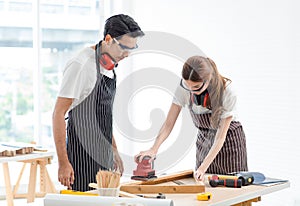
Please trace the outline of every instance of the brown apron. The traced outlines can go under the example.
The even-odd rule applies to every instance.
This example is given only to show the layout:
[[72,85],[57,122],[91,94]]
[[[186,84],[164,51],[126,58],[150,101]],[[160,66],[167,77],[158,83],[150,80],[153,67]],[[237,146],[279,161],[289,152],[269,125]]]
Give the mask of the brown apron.
[[[206,172],[214,174],[227,174],[233,172],[244,171],[248,171],[247,161],[247,157],[246,140],[245,135],[241,123],[237,121],[232,121],[228,130],[225,141],[221,149],[213,161],[208,168]],[[211,113],[197,114],[193,111],[192,106],[192,101],[190,100],[189,108],[192,119],[195,125],[198,129],[197,139],[196,146],[196,169],[200,166],[207,155],[213,144],[215,138],[216,130],[211,128],[210,121]]]

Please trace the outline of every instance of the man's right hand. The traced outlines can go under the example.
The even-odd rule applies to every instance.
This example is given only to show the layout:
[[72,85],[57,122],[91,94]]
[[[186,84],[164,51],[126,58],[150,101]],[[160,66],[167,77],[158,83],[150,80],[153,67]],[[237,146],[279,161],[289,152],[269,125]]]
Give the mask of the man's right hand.
[[58,180],[62,185],[67,186],[68,189],[72,189],[72,186],[71,186],[74,182],[74,171],[72,166],[69,161],[65,163],[61,163],[59,164],[58,175]]

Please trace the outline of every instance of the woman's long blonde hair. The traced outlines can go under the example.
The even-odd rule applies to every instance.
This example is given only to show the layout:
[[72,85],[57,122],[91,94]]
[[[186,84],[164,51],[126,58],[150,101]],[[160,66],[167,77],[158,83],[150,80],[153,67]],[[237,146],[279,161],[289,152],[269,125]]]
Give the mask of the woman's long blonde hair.
[[195,82],[199,82],[210,81],[207,89],[209,94],[209,98],[207,103],[207,107],[212,110],[211,122],[212,128],[217,128],[219,125],[221,115],[223,111],[223,95],[227,81],[231,81],[231,80],[221,75],[220,74],[213,60],[206,58],[202,56],[192,56],[184,63],[182,71],[182,78],[185,80],[189,80]]

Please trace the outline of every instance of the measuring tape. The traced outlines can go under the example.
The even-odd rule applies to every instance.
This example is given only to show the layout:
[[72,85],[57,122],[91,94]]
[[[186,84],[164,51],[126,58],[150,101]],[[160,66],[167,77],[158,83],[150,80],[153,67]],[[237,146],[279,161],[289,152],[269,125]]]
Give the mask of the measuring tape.
[[212,194],[209,192],[206,192],[202,193],[198,193],[197,196],[197,200],[202,201],[207,201],[211,199],[212,198]]

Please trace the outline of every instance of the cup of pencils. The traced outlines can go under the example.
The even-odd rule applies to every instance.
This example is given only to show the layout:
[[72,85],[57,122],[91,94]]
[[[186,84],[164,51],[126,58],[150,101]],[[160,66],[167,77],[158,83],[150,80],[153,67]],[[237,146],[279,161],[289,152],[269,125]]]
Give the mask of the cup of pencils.
[[119,186],[120,182],[120,178],[121,174],[117,172],[99,170],[96,176],[97,185],[98,189],[98,194],[101,196],[111,196],[118,197],[119,195],[119,191],[120,187]]

